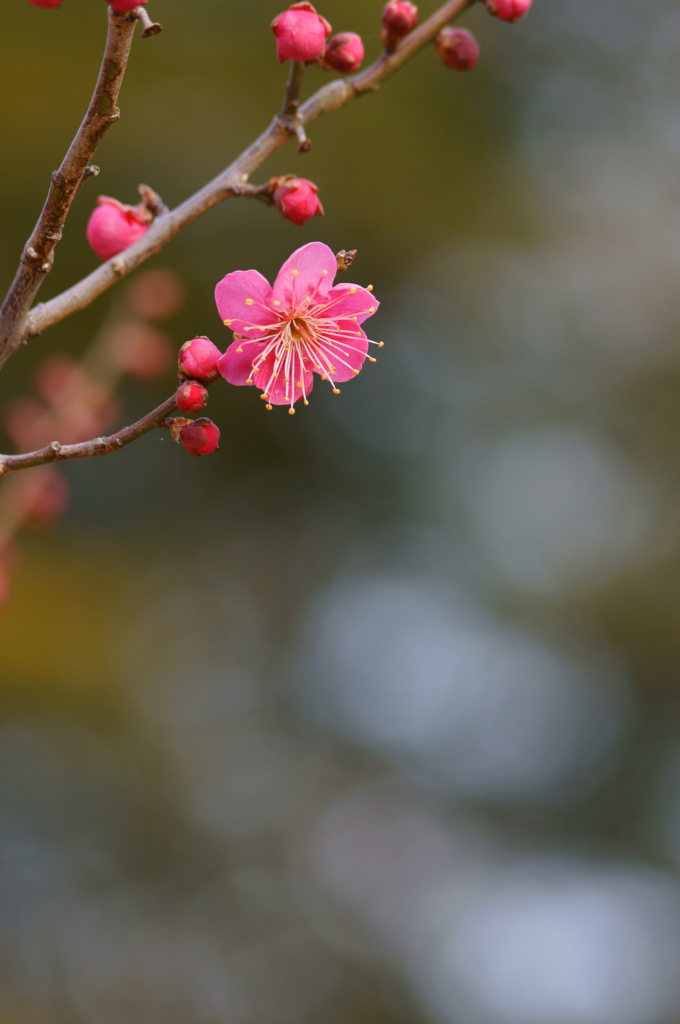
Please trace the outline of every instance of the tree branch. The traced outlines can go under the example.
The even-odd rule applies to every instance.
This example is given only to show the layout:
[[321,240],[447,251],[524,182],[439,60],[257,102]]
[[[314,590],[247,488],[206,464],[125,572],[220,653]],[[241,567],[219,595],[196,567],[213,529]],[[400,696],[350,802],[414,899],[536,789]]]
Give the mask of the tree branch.
[[69,445],[61,445],[56,441],[42,449],[28,453],[16,455],[0,455],[0,477],[12,472],[62,460],[107,455],[121,449],[157,427],[161,426],[163,421],[176,410],[176,395],[171,396],[164,403],[135,423],[122,429],[109,437],[101,437],[77,444]]
[[0,366],[22,344],[26,336],[26,315],[53,262],[55,248],[62,236],[63,227],[72,202],[88,171],[89,162],[106,131],[120,116],[116,104],[127,62],[137,18],[133,15],[116,13],[108,7],[108,29],[105,50],[95,90],[86,115],[58,171],[53,174],[47,199],[37,224],[24,250],[16,276],[0,311]]
[[[243,194],[245,184],[251,174],[290,139],[295,129],[284,127],[278,114],[269,128],[222,173],[175,209],[156,219],[145,236],[118,256],[104,264],[83,280],[46,303],[38,305],[28,316],[22,340],[36,335],[70,315],[85,308],[104,292],[154,254],[184,228],[228,197]],[[442,27],[468,9],[477,0],[450,0],[409,35],[402,40],[393,53],[383,55],[366,70],[346,79],[336,80],[323,87],[299,108],[298,117],[301,124],[308,124],[322,114],[338,109],[366,92],[377,90],[380,84],[435,38]],[[0,352],[0,367],[6,357]]]

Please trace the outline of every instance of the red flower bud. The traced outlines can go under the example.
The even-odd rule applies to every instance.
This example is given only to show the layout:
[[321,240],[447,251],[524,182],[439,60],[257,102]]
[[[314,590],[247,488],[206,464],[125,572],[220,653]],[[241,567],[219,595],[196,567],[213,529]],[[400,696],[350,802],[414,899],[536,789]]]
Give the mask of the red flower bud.
[[276,17],[271,24],[277,43],[277,56],[280,63],[288,59],[296,61],[315,61],[323,54],[326,39],[332,30],[330,24],[317,13],[313,5],[308,2],[299,2],[293,4],[289,9]]
[[180,376],[193,380],[207,383],[213,380],[218,376],[217,361],[223,353],[205,336],[199,336],[183,344],[179,353],[178,371]]
[[318,63],[323,69],[335,71],[345,74],[358,70],[364,58],[364,47],[360,36],[352,32],[345,32],[333,36],[328,42],[324,52]]
[[449,68],[461,71],[471,70],[476,65],[480,52],[480,47],[474,35],[469,31],[463,28],[456,28],[448,26],[442,29],[434,41],[435,50],[442,63]]
[[135,7],[147,4],[147,0],[110,0],[110,5],[115,12],[122,13],[132,11]]
[[404,37],[417,26],[419,18],[417,6],[409,0],[389,0],[382,11],[382,23],[386,33],[396,41]]
[[517,21],[527,13],[534,0],[486,0],[486,5],[488,12],[502,20],[513,23]]
[[309,180],[297,178],[290,178],[281,185],[274,193],[274,203],[282,216],[294,223],[301,226],[314,215],[324,215],[323,207],[318,197],[318,187]]
[[101,196],[97,200],[97,205],[90,218],[86,229],[87,238],[92,248],[101,259],[108,260],[120,253],[142,237],[148,230],[151,217],[146,208],[129,206],[109,197]]
[[55,9],[59,7],[64,0],[28,0],[28,2],[37,7],[48,9]]
[[211,420],[205,417],[201,417],[181,428],[180,437],[187,451],[194,456],[200,456],[210,454],[217,450],[219,446],[220,430]]
[[179,385],[176,396],[176,403],[178,408],[183,411],[194,414],[199,412],[206,406],[208,399],[208,391],[201,383],[195,380],[187,380]]

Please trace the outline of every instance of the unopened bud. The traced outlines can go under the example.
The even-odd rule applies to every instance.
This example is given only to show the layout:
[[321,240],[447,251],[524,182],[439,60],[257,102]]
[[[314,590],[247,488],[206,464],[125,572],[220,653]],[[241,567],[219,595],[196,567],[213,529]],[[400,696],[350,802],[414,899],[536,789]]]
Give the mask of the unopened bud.
[[90,217],[86,231],[88,241],[95,253],[103,260],[108,260],[117,255],[145,235],[148,230],[152,217],[143,205],[135,207],[126,205],[110,197],[100,196],[97,200],[97,206]]
[[486,5],[488,12],[502,20],[512,23],[516,22],[526,14],[532,5],[533,0],[486,0]]
[[110,5],[113,10],[119,13],[123,13],[131,11],[138,6],[146,5],[147,0],[110,0]]
[[446,67],[461,71],[471,70],[476,65],[480,52],[480,47],[474,35],[466,29],[448,26],[442,29],[434,41],[434,47],[439,58]]
[[221,355],[220,351],[206,336],[199,336],[183,344],[179,352],[178,371],[180,376],[189,379],[207,383],[215,379],[218,375],[217,361]]
[[302,226],[312,217],[316,215],[324,215],[324,209],[318,197],[318,188],[312,181],[293,177],[283,182],[275,192],[273,197],[275,205],[283,217],[298,225]]
[[288,59],[296,61],[315,61],[323,54],[326,39],[332,30],[328,21],[319,15],[313,5],[308,2],[299,2],[293,4],[289,9],[276,17],[271,24],[271,28],[276,38],[277,46],[277,56],[280,63]]
[[181,440],[186,450],[194,456],[201,456],[213,453],[219,446],[220,430],[211,420],[205,417],[201,417],[182,427],[180,433]]
[[346,74],[358,70],[364,58],[364,46],[359,35],[352,32],[344,32],[333,36],[328,42],[322,56],[318,62],[322,68]]
[[179,385],[176,396],[176,405],[181,410],[193,414],[200,412],[206,406],[208,399],[208,391],[201,383],[195,380],[187,380]]
[[408,34],[417,26],[419,18],[417,6],[409,0],[389,0],[382,12],[382,24],[387,36],[396,42]]

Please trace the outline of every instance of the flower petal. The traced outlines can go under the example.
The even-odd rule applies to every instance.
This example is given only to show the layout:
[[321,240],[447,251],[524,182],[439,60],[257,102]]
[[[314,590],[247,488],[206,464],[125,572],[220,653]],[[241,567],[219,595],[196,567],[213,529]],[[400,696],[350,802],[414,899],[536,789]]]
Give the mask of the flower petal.
[[272,306],[272,289],[267,280],[256,270],[229,272],[217,285],[215,291],[216,304],[223,322],[237,333],[245,333],[255,325],[265,326],[271,324],[278,318]]
[[282,266],[274,284],[272,300],[280,303],[284,309],[296,308],[307,296],[311,296],[318,302],[324,301],[331,289],[337,270],[337,260],[331,249],[325,244],[318,242],[312,242],[296,250]]
[[[290,405],[309,395],[313,387],[314,378],[311,370],[306,370],[303,377],[300,372],[299,358],[295,359],[294,365],[287,369],[284,363],[280,364],[275,376],[274,371],[276,363],[275,355],[272,351],[266,358],[255,373],[254,377],[255,383],[266,395],[270,404],[277,405]],[[286,376],[290,377],[287,382]]]
[[329,294],[326,303],[328,312],[322,312],[321,316],[342,317],[357,317],[356,323],[361,323],[376,312],[380,304],[373,294],[360,286],[343,282],[332,289]]
[[327,373],[334,382],[342,382],[352,379],[360,370],[366,358],[368,350],[368,339],[363,330],[352,320],[336,321],[336,326],[326,331],[318,343],[334,370],[332,374],[328,373],[326,361],[321,361],[321,369],[316,371],[322,374]]
[[263,346],[260,342],[250,341],[243,339],[232,343],[218,360],[217,365],[220,374],[231,384],[241,386],[251,381],[253,361],[262,350]]

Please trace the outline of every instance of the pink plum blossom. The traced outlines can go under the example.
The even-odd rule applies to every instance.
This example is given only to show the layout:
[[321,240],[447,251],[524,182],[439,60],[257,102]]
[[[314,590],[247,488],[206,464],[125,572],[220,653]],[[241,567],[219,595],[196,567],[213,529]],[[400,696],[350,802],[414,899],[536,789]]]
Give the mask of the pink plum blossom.
[[533,0],[486,0],[486,5],[488,12],[502,20],[513,23],[517,21],[526,14],[532,5]]
[[315,372],[331,383],[334,393],[340,393],[337,384],[351,379],[359,373],[367,356],[369,341],[360,325],[377,310],[379,304],[369,290],[350,283],[333,284],[337,269],[337,260],[331,249],[321,242],[312,242],[295,251],[282,267],[273,286],[256,270],[231,272],[218,283],[214,294],[222,321],[235,332],[235,339],[218,362],[219,372],[229,382],[236,385],[254,385],[261,389],[268,409],[275,405],[288,405],[292,415],[295,403],[301,399],[307,404]]
[[276,17],[271,24],[277,43],[277,56],[280,63],[288,59],[295,61],[314,61],[321,56],[325,48],[325,40],[332,30],[328,21],[318,14],[312,4],[303,0],[294,4],[286,11]]
[[346,74],[358,70],[364,58],[365,52],[361,38],[358,34],[351,32],[343,32],[332,37],[327,43],[323,54],[318,63],[322,68]]
[[306,179],[292,177],[282,183],[275,192],[273,198],[275,205],[283,217],[300,226],[304,225],[311,217],[318,215],[324,215],[324,209],[318,197],[318,187],[312,182]]
[[97,200],[97,206],[91,215],[86,230],[87,239],[95,253],[103,260],[108,260],[117,255],[142,237],[148,230],[151,217],[142,205],[135,207],[124,204],[113,198],[100,195]]

